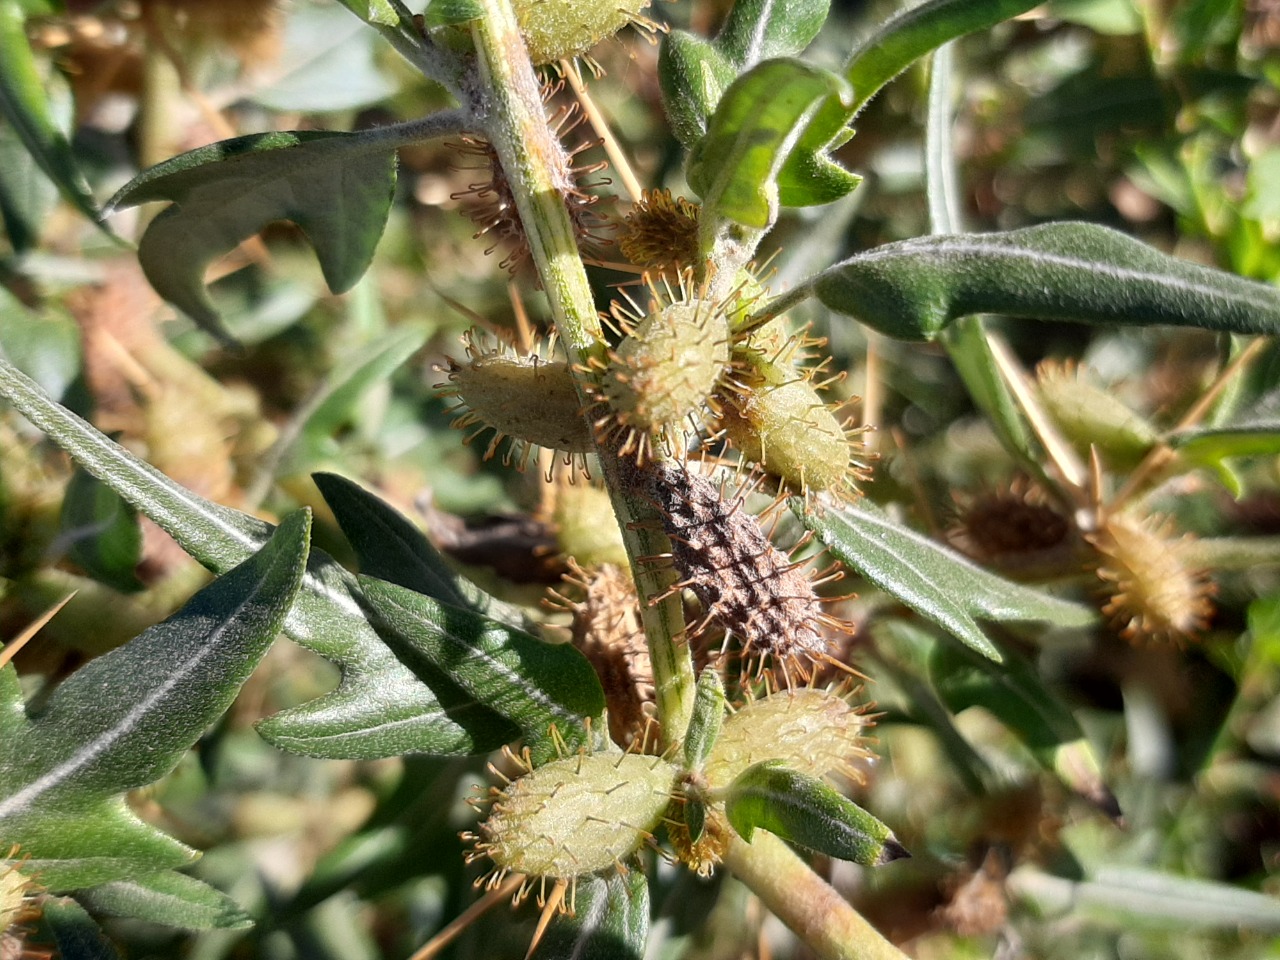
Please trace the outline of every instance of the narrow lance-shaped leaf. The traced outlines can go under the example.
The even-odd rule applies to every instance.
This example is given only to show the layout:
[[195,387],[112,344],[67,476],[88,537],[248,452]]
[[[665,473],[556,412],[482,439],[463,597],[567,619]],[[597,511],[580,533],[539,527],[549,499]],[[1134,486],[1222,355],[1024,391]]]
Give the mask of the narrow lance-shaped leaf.
[[[425,680],[398,659],[375,632],[358,602],[355,578],[321,550],[313,550],[300,596],[285,621],[285,631],[297,642],[338,664],[344,673],[339,688],[323,697],[275,715],[259,723],[258,732],[278,747],[314,756],[370,759],[415,752],[457,756],[494,749],[510,738],[511,727],[435,673]],[[262,520],[200,498],[141,460],[41,392],[38,386],[0,355],[0,394],[82,465],[168,532],[189,554],[215,573],[225,573],[266,542],[273,527]]]
[[70,203],[101,227],[106,230],[87,183],[78,167],[66,138],[54,123],[47,106],[45,86],[40,77],[26,33],[24,10],[18,0],[0,0],[0,112],[22,141],[31,155]]
[[550,731],[553,726],[570,749],[589,745],[584,719],[589,719],[598,731],[606,729],[601,718],[606,703],[597,676],[587,659],[570,644],[548,644],[530,635],[461,608],[447,606],[427,596],[388,582],[364,576],[360,580],[364,599],[374,613],[384,638],[405,650],[423,656],[476,699],[519,727],[538,764],[556,757],[560,751]]
[[749,843],[756,828],[762,828],[783,839],[823,854],[867,866],[878,866],[910,855],[886,825],[822,781],[784,766],[782,761],[764,761],[749,768],[727,788],[726,814],[734,829]]
[[606,875],[592,875],[577,879],[574,913],[557,915],[548,927],[530,960],[643,960],[648,939],[650,908],[648,879],[638,863],[629,863],[626,869],[613,870]]
[[777,174],[812,112],[827,95],[841,95],[844,87],[838,76],[794,59],[767,60],[735,80],[720,100],[706,135],[689,154],[688,181],[704,200],[704,215],[727,219],[756,230],[766,229],[775,220],[778,205]]
[[203,282],[207,265],[273,221],[288,220],[298,224],[314,247],[329,289],[344,293],[365,273],[385,226],[395,185],[396,157],[393,147],[374,135],[301,131],[248,135],[199,148],[150,168],[121,189],[107,206],[110,211],[149,201],[174,202],[150,223],[139,245],[138,256],[143,269],[155,290],[211,333],[226,337]]
[[1099,761],[1080,727],[1067,707],[1046,687],[1031,664],[1019,656],[1006,656],[1002,665],[996,665],[953,643],[936,643],[930,656],[929,673],[934,687],[954,714],[973,706],[985,707],[1030,749],[1039,764],[1056,775],[1070,789],[1084,797],[1115,820],[1121,813],[1116,799],[1103,780]]
[[55,889],[77,888],[136,875],[138,862],[152,861],[151,871],[172,866],[181,848],[165,851],[165,837],[136,819],[124,806],[121,795],[163,777],[217,717],[223,713],[276,636],[301,583],[308,551],[310,517],[301,511],[285,520],[260,552],[197,593],[179,612],[129,643],[90,662],[57,687],[37,714],[26,716],[11,665],[4,668],[0,702],[0,834],[18,843],[45,885]]
[[1175,325],[1238,333],[1273,333],[1280,329],[1280,289],[1166,255],[1115,230],[1092,224],[1062,222],[996,234],[927,237],[878,247],[824,271],[810,282],[815,295],[830,309],[852,316],[885,335],[906,340],[931,340],[958,318],[983,313],[1111,326]]
[[946,630],[979,653],[999,663],[1001,656],[976,623],[978,617],[999,621],[1045,621],[1065,628],[1091,625],[1097,617],[1090,608],[1062,600],[1003,579],[908,528],[894,522],[865,502],[840,510],[810,511],[797,499],[791,507],[807,528],[813,531],[835,557],[887,593]]
[[127,917],[187,930],[243,929],[252,925],[252,919],[230,898],[202,881],[173,871],[167,871],[142,877],[103,884],[77,893],[77,900],[99,916]]
[[520,610],[489,595],[455,572],[419,529],[392,507],[351,481],[334,474],[318,473],[312,476],[357,556],[361,573],[396,584],[453,606],[467,608],[516,627],[524,625],[526,618]]

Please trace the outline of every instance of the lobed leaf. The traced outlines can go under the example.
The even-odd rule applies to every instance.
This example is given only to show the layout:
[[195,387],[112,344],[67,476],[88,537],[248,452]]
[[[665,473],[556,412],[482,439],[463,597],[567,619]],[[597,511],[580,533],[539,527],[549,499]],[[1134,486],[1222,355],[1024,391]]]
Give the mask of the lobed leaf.
[[606,729],[601,718],[606,704],[598,678],[587,659],[570,644],[548,644],[528,634],[468,610],[443,604],[425,595],[384,580],[360,576],[363,599],[370,608],[384,638],[406,654],[423,657],[478,701],[519,727],[537,765],[560,754],[550,728],[554,727],[571,750],[590,744],[584,719],[589,719],[598,731]]
[[125,807],[119,795],[164,777],[214,720],[224,712],[276,636],[301,584],[308,551],[310,517],[303,511],[286,518],[261,551],[194,595],[178,612],[129,643],[91,661],[58,686],[36,713],[24,710],[12,666],[4,667],[2,747],[0,751],[0,834],[20,845],[45,885],[57,890],[134,876],[139,863],[149,863],[152,872],[187,860],[195,854],[136,819]]
[[856,256],[821,273],[811,283],[816,296],[832,310],[852,316],[887,336],[907,340],[932,340],[960,317],[983,313],[1114,326],[1175,325],[1238,333],[1273,333],[1280,328],[1280,289],[1166,255],[1117,231],[1093,224],[1059,223],[985,235],[935,236],[888,244]]
[[1000,663],[1003,658],[978,626],[977,617],[1000,621],[1042,621],[1065,627],[1082,627],[1093,623],[1097,617],[1090,608],[1054,597],[998,577],[913,530],[895,522],[865,501],[839,510],[816,511],[795,498],[791,508],[801,520],[841,562],[907,606],[939,625],[986,658]]
[[866,104],[880,89],[915,61],[950,40],[991,26],[1037,6],[1035,0],[928,0],[899,12],[859,45],[848,59],[843,76],[852,89],[852,98],[844,100],[829,96],[809,123],[777,181],[783,204],[802,205],[830,202],[851,191],[858,181],[828,158],[829,152],[849,138],[848,126]]
[[287,220],[296,223],[314,246],[329,289],[344,293],[365,273],[386,224],[396,180],[395,150],[377,138],[350,133],[301,131],[249,135],[201,147],[149,168],[120,190],[108,204],[108,211],[151,201],[173,201],[171,205],[151,221],[139,244],[139,261],[155,291],[211,333],[227,338],[204,285],[204,271],[214,260],[274,221]]
[[0,0],[0,112],[35,161],[68,201],[105,231],[109,233],[83,174],[78,167],[67,139],[54,123],[47,105],[45,85],[41,80],[25,29],[25,13],[19,0]]
[[764,829],[780,838],[826,855],[868,866],[878,866],[909,855],[886,825],[840,794],[823,781],[785,767],[782,761],[772,760],[755,764],[742,773],[726,790],[725,810],[730,824],[749,843],[756,828]]
[[767,229],[776,218],[779,199],[776,178],[795,141],[815,109],[828,95],[842,96],[843,85],[837,75],[794,59],[772,59],[759,64],[733,82],[717,105],[706,134],[689,153],[687,172],[690,185],[702,197],[704,214],[726,219],[757,230]]
[[[493,714],[463,696],[435,671],[424,678],[402,663],[377,635],[357,601],[358,587],[353,576],[322,551],[312,550],[302,589],[283,626],[290,638],[341,666],[343,675],[338,689],[312,702],[286,710],[258,723],[258,732],[275,745],[294,752],[330,758],[372,759],[416,752],[458,756],[495,749],[505,741],[492,724]],[[85,421],[45,396],[30,379],[0,356],[0,395],[45,432],[78,462],[162,527],[193,557],[216,574],[226,572],[266,542],[273,528],[266,522],[196,496],[109,439]]]
[[550,924],[529,960],[643,960],[648,937],[650,914],[649,881],[639,864],[632,863],[625,869],[614,870],[603,876],[595,874],[576,880],[575,911],[571,914],[559,914]]

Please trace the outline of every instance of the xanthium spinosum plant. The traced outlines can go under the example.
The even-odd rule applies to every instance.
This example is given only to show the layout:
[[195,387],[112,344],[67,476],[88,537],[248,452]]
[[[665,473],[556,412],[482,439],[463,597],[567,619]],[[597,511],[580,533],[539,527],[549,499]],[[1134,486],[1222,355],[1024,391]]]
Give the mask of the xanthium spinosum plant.
[[[1115,326],[1188,326],[1241,337],[1280,328],[1280,295],[1271,287],[1169,256],[1114,230],[1085,223],[1047,224],[991,234],[962,233],[946,171],[952,41],[1030,12],[1028,0],[925,0],[883,21],[836,70],[802,57],[829,19],[825,0],[738,0],[713,38],[666,26],[666,11],[580,0],[435,0],[417,15],[396,0],[340,2],[456,105],[413,121],[352,132],[284,131],[225,139],[147,168],[116,194],[107,211],[166,201],[139,238],[137,259],[155,291],[214,336],[233,345],[203,278],[217,258],[277,220],[293,221],[312,243],[330,289],[344,293],[366,273],[393,204],[399,149],[451,137],[470,183],[453,195],[520,295],[545,303],[550,331],[508,338],[463,303],[476,324],[436,388],[481,454],[543,477],[543,518],[570,570],[550,596],[551,618],[570,622],[571,643],[548,642],[537,615],[463,578],[405,517],[352,482],[327,473],[314,478],[359,564],[358,576],[310,544],[304,514],[272,525],[189,492],[47,397],[8,361],[0,358],[0,394],[110,488],[220,577],[166,622],[85,667],[40,706],[26,703],[9,652],[0,663],[0,698],[14,751],[0,737],[0,843],[16,845],[0,869],[0,945],[14,944],[40,909],[26,870],[53,896],[69,891],[106,912],[193,926],[236,926],[246,919],[214,890],[174,871],[195,853],[140,821],[119,798],[163,776],[229,703],[278,629],[342,668],[337,690],[264,719],[257,728],[269,743],[302,756],[355,759],[493,754],[494,784],[471,797],[481,819],[461,835],[483,899],[536,897],[542,908],[530,955],[644,957],[650,930],[650,887],[668,870],[737,877],[819,957],[903,956],[809,865],[805,853],[891,870],[910,855],[888,809],[875,816],[845,794],[865,787],[875,759],[854,649],[888,635],[923,650],[910,669],[883,660],[926,718],[982,705],[1017,735],[1049,775],[1115,818],[1120,813],[1087,739],[1020,654],[977,621],[1040,622],[1086,630],[1101,616],[1135,644],[1187,643],[1210,627],[1213,591],[1193,539],[1138,509],[1170,462],[1166,439],[1075,367],[1043,368],[1033,383],[984,325],[983,315]],[[1102,590],[1093,608],[999,578],[862,500],[876,465],[814,316],[836,325],[850,317],[881,338],[939,346],[1022,470],[1006,488],[960,500],[949,538],[962,553],[1006,573],[1087,566]],[[930,235],[878,246],[779,283],[769,268],[773,231],[797,209],[839,202],[860,184],[835,156],[879,89],[930,55]],[[592,55],[627,26],[658,47],[656,76],[689,196],[638,181],[587,86],[611,82]],[[105,224],[41,98],[22,5],[3,3],[5,105],[24,144],[82,212]],[[894,609],[867,640],[835,583],[857,577]],[[603,143],[630,204],[621,217],[608,212],[603,162],[587,159]],[[960,751],[973,792],[986,794],[998,780],[976,751]],[[106,825],[69,840],[50,824],[84,810]],[[593,282],[588,266],[631,278],[615,287]],[[51,715],[65,724],[67,742],[51,740]],[[167,730],[150,760],[137,751]],[[114,690],[95,706],[86,689]],[[452,930],[421,949],[444,949]]]

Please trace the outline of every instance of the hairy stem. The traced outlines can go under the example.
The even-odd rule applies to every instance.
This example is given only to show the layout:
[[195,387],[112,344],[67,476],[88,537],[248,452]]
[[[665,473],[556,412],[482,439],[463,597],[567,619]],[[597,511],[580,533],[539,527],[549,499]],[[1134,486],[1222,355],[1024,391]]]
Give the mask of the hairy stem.
[[876,930],[846,901],[781,840],[769,833],[758,830],[750,844],[735,836],[725,859],[726,865],[789,927],[823,960],[906,960],[906,956]]
[[[580,372],[579,390],[585,405],[590,403],[586,380],[589,360],[603,360],[607,349],[576,239],[576,231],[563,196],[572,185],[568,157],[546,122],[538,82],[508,0],[479,0],[486,15],[471,26],[479,61],[480,87],[473,95],[473,112],[483,127],[510,183],[530,252],[549,301],[555,324],[574,368]],[[615,449],[602,439],[597,452],[623,534],[640,598],[643,622],[650,650],[664,748],[683,739],[692,708],[694,685],[692,663],[684,637],[683,613],[679,594],[664,597],[675,575],[645,562],[644,558],[669,553],[670,548],[653,505],[628,493]]]

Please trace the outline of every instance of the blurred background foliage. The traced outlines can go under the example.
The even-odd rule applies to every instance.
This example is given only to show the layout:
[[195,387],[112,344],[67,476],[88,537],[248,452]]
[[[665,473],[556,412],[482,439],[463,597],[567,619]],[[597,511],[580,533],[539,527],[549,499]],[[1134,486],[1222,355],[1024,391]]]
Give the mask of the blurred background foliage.
[[[59,198],[7,127],[0,126],[0,350],[66,404],[202,496],[274,518],[302,503],[316,510],[318,544],[338,557],[350,556],[309,475],[321,469],[357,478],[419,522],[486,587],[533,605],[560,576],[551,486],[463,444],[435,387],[464,330],[477,323],[528,338],[544,307],[523,273],[507,276],[470,219],[468,190],[488,176],[460,143],[435,142],[402,151],[399,194],[372,270],[350,295],[331,297],[299,232],[282,223],[221,262],[213,294],[243,350],[226,350],[159,301],[128,252]],[[1109,628],[1051,636],[1033,647],[1010,635],[1050,694],[1082,724],[1124,817],[1119,822],[1074,797],[988,709],[947,704],[935,636],[909,621],[876,621],[877,592],[862,586],[854,651],[881,714],[870,802],[916,856],[880,874],[833,863],[831,878],[881,928],[919,957],[1248,958],[1280,955],[1273,909],[1280,873],[1280,578],[1256,561],[1214,571],[1216,613],[1193,638],[1131,643]],[[968,229],[982,232],[1070,218],[1111,224],[1181,256],[1270,282],[1280,278],[1280,10],[1275,0],[1061,0],[958,46],[956,141]],[[405,958],[475,899],[456,834],[474,819],[462,799],[486,775],[481,761],[322,762],[279,753],[255,736],[252,722],[331,686],[333,667],[281,640],[225,718],[168,780],[131,800],[139,814],[207,853],[194,872],[229,893],[258,920],[253,930],[186,934],[132,922],[108,927],[130,957]],[[51,101],[99,198],[152,163],[220,138],[272,129],[355,129],[413,117],[447,104],[338,3],[140,0],[100,3],[24,0]],[[8,411],[0,411],[0,637],[11,637],[73,589],[76,597],[16,659],[31,695],[168,614],[207,576],[182,551]],[[975,502],[1017,488],[1016,469],[939,348],[877,342],[869,365],[866,334],[811,307],[805,313],[850,378],[842,389],[869,397],[880,460],[866,495],[963,548]],[[929,232],[922,157],[927,70],[917,68],[889,87],[864,114],[839,159],[868,180],[836,207],[788,212],[775,234],[777,288],[856,250]],[[1079,359],[1096,385],[1162,430],[1197,401],[1230,345],[1201,332],[1122,331],[1002,324],[1022,362]],[[737,882],[656,867],[654,957],[718,958],[801,955]],[[1273,452],[1178,475],[1147,503],[1191,533],[1266,542],[1280,534],[1278,461]],[[590,89],[644,183],[681,192],[679,151],[662,118],[653,45],[627,35],[594,51],[608,74]],[[1211,424],[1280,407],[1280,356],[1270,344],[1212,410]],[[844,0],[815,44],[816,59],[833,65],[893,4]],[[478,921],[449,948],[454,958],[523,956],[533,920],[520,925]],[[728,5],[662,3],[655,17],[709,34]],[[1058,578],[1079,597],[1097,593],[1093,570]],[[118,235],[136,239],[147,208],[112,218]],[[593,267],[602,303],[624,275]],[[1000,555],[970,551],[999,569]]]

